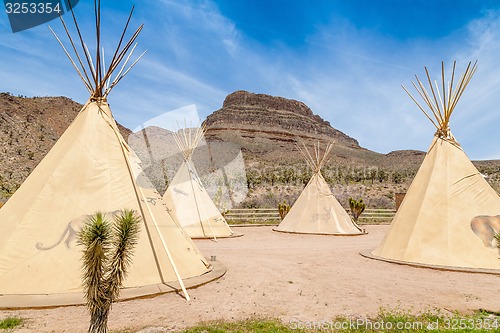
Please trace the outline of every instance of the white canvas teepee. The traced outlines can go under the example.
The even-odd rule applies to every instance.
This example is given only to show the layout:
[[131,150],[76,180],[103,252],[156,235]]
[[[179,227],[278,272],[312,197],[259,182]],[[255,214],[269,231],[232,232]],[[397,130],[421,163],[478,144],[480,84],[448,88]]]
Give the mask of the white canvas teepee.
[[328,144],[324,153],[320,153],[319,143],[315,147],[313,154],[311,154],[305,145],[301,148],[297,145],[303,154],[308,165],[313,171],[313,175],[304,189],[288,213],[280,224],[275,230],[283,232],[334,235],[361,235],[365,233],[353,222],[351,218],[334,196],[329,186],[321,174],[321,168],[324,164],[333,146],[333,143]]
[[[98,211],[111,215],[118,210],[133,209],[142,219],[141,230],[122,295],[126,298],[158,293],[169,289],[168,285],[179,285],[185,292],[183,280],[208,275],[212,268],[189,237],[176,224],[169,214],[161,197],[144,175],[132,152],[120,134],[106,99],[110,91],[128,70],[124,71],[129,55],[119,73],[112,80],[111,75],[123,59],[142,28],[137,29],[128,43],[122,47],[121,41],[108,68],[104,67],[99,50],[99,25],[96,21],[98,40],[96,62],[92,64],[89,52],[85,51],[88,67],[84,66],[80,56],[76,53],[78,65],[72,62],[92,95],[68,128],[50,151],[0,211],[0,308],[66,305],[84,303],[81,282],[81,250],[76,241],[77,233],[88,216]],[[73,49],[77,50],[68,32]],[[81,39],[83,50],[87,48]]]
[[195,129],[191,128],[181,130],[173,134],[176,142],[182,153],[184,159],[179,169],[173,178],[163,197],[168,206],[173,208],[173,216],[178,223],[191,238],[215,238],[230,237],[241,236],[232,231],[204,187],[197,173],[192,160],[192,156],[194,151],[204,136],[205,130],[203,126]]
[[379,258],[409,263],[460,268],[499,270],[500,266],[498,252],[493,243],[493,234],[500,231],[500,198],[490,186],[471,162],[450,131],[449,124],[450,118],[459,99],[476,70],[476,64],[470,64],[456,84],[454,81],[455,63],[450,83],[446,86],[444,64],[442,66],[442,84],[433,86],[426,68],[426,72],[430,88],[430,94],[418,78],[415,87],[433,114],[429,114],[410,94],[410,96],[436,127],[437,131],[427,154],[398,211],[384,240],[373,254]]

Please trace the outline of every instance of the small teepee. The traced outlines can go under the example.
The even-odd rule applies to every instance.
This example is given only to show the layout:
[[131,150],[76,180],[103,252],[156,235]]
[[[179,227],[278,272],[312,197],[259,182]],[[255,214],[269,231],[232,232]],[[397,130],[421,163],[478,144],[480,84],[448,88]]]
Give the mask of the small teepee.
[[333,142],[328,144],[323,154],[321,153],[319,142],[314,148],[312,154],[303,142],[302,147],[296,145],[303,155],[308,165],[313,171],[313,175],[304,189],[288,213],[280,224],[275,230],[283,232],[334,235],[360,235],[364,234],[363,230],[353,222],[351,218],[334,196],[329,186],[321,174],[321,169],[327,160],[329,154],[333,146]]
[[415,264],[472,269],[487,269],[496,270],[500,269],[500,261],[492,240],[495,230],[499,233],[500,223],[495,227],[494,221],[500,213],[500,198],[490,186],[469,159],[450,131],[449,124],[451,116],[460,98],[476,70],[476,63],[470,63],[458,81],[454,81],[456,63],[454,63],[450,82],[446,85],[444,64],[442,64],[442,83],[433,85],[426,67],[426,71],[430,92],[416,76],[417,84],[412,83],[431,112],[427,112],[405,88],[405,90],[437,129],[435,136],[424,160],[392,222],[391,227],[381,244],[371,253],[380,259]]
[[[162,199],[142,171],[135,156],[126,143],[119,131],[106,99],[111,90],[124,76],[135,62],[126,69],[132,50],[132,45],[142,29],[142,25],[137,29],[128,42],[123,43],[128,21],[109,66],[105,68],[103,56],[100,50],[100,3],[95,3],[97,40],[96,57],[93,62],[88,49],[82,38],[76,20],[72,14],[81,43],[84,56],[80,55],[68,31],[64,25],[77,60],[73,61],[67,49],[63,47],[90,93],[90,98],[68,128],[45,157],[0,211],[0,308],[52,306],[84,303],[81,274],[81,248],[77,245],[76,236],[82,225],[91,215],[98,211],[111,215],[122,209],[132,209],[143,219],[138,241],[135,248],[132,263],[121,294],[123,298],[127,298],[159,293],[176,288],[182,289],[189,300],[184,285],[196,278],[199,284],[210,280],[212,267],[203,256],[192,241],[172,219]],[[116,75],[112,76],[126,56],[125,61]]]
[[164,200],[168,206],[173,208],[173,215],[176,221],[191,238],[211,238],[215,239],[220,238],[241,236],[241,234],[237,234],[232,231],[204,187],[198,175],[192,160],[193,152],[200,143],[204,136],[205,130],[204,126],[197,128],[186,128],[172,134],[183,156],[183,161],[179,169],[171,181],[163,197]]

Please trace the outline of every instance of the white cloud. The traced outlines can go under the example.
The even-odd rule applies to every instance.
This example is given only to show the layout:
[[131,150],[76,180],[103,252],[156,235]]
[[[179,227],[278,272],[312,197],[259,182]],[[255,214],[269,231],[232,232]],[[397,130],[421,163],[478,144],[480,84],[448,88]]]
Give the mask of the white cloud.
[[[439,74],[441,59],[449,65],[456,58],[461,69],[470,60],[479,59],[479,69],[459,104],[452,120],[452,130],[472,158],[500,158],[496,147],[500,139],[499,85],[500,69],[497,65],[500,52],[500,16],[498,12],[489,12],[454,34],[437,40],[395,40],[372,31],[359,30],[346,19],[339,19],[318,27],[315,33],[308,37],[308,44],[299,49],[290,49],[283,45],[269,47],[251,39],[238,29],[236,24],[222,15],[212,1],[189,2],[145,0],[138,7],[133,26],[144,20],[145,28],[139,39],[138,52],[147,49],[148,53],[109,96],[117,120],[132,128],[167,111],[195,103],[202,119],[220,107],[227,94],[240,89],[300,100],[338,129],[359,140],[362,146],[383,153],[398,149],[427,149],[435,129],[404,92],[400,85],[410,86],[415,74],[423,75],[423,66],[427,65],[435,76]],[[29,95],[64,95],[82,102],[87,98],[85,89],[59,47],[44,26],[29,32],[16,34],[0,31],[0,50],[2,57],[0,64],[0,90]],[[105,39],[118,37],[126,16],[125,11],[105,9],[112,19],[106,22]],[[79,20],[90,24],[90,14]]]
[[200,127],[201,123],[201,120],[199,116],[195,105],[191,104],[171,111],[166,112],[160,115],[146,121],[138,127],[136,127],[132,132],[137,132],[141,130],[150,126],[154,126],[169,130],[170,131],[177,132],[179,129],[188,128]]

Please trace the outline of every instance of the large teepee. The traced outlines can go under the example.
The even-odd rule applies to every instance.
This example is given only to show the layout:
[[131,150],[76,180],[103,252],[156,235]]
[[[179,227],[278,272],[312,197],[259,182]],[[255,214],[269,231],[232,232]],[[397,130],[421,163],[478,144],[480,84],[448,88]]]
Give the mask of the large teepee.
[[126,27],[109,66],[105,68],[100,47],[100,6],[96,2],[96,18],[97,37],[96,58],[93,62],[75,21],[84,54],[80,56],[73,41],[68,33],[77,60],[73,64],[91,95],[75,119],[50,151],[0,211],[0,308],[15,307],[49,306],[84,303],[81,282],[81,250],[76,241],[76,234],[89,215],[99,211],[110,214],[122,209],[134,209],[142,218],[142,225],[132,264],[122,292],[124,298],[157,293],[168,290],[169,286],[180,287],[184,290],[184,279],[210,277],[212,268],[189,237],[176,224],[169,214],[161,197],[144,175],[132,152],[120,134],[106,99],[110,91],[125,75],[129,55],[115,77],[110,77],[125,57],[143,26],[139,27],[127,43],[123,43]]
[[204,187],[197,173],[194,165],[192,159],[193,152],[203,138],[205,130],[203,126],[198,128],[187,128],[173,133],[176,142],[183,155],[183,162],[175,175],[171,181],[163,197],[167,205],[173,208],[173,215],[177,222],[191,238],[211,238],[215,239],[225,237],[231,237],[240,236],[232,231]]
[[321,169],[325,162],[333,146],[332,142],[328,144],[322,155],[319,143],[314,147],[314,151],[311,153],[304,144],[297,146],[302,153],[308,165],[313,171],[313,175],[304,189],[288,213],[280,224],[275,230],[283,232],[334,235],[360,235],[364,233],[352,220],[348,214],[336,199],[331,191],[329,186],[321,174]]
[[451,133],[449,126],[450,118],[459,100],[476,69],[476,64],[470,64],[457,82],[454,81],[455,67],[454,63],[450,82],[446,86],[444,64],[442,66],[442,83],[433,85],[426,68],[427,77],[430,87],[430,91],[426,89],[417,76],[414,85],[432,113],[431,115],[409,94],[418,106],[435,126],[437,131],[427,154],[397,213],[385,238],[373,254],[379,258],[409,263],[472,269],[500,269],[500,261],[490,235],[500,231],[492,221],[500,214],[500,198],[473,165]]

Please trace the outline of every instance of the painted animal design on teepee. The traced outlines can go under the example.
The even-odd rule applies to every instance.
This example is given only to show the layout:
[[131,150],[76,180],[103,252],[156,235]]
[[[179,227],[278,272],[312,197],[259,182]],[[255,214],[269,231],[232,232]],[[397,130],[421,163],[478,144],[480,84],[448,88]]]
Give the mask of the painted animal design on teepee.
[[222,218],[218,217],[214,217],[212,220],[213,223],[223,223],[224,221]]
[[158,199],[151,197],[147,197],[146,199],[148,203],[153,204],[151,205],[156,205],[156,200]]
[[128,28],[133,12],[133,8],[121,33],[115,38],[117,45],[109,54],[114,55],[106,62],[101,37],[100,1],[94,1],[95,23],[95,46],[85,42],[73,11],[71,17],[79,40],[74,40],[67,25],[63,24],[69,47],[52,31],[89,92],[89,99],[60,138],[10,199],[8,205],[0,210],[1,231],[0,238],[0,308],[53,306],[83,303],[80,252],[73,248],[75,239],[88,213],[99,211],[109,212],[126,207],[135,211],[140,215],[142,225],[133,256],[133,260],[123,285],[128,291],[124,298],[138,297],[165,291],[179,286],[187,300],[189,299],[184,280],[198,277],[206,282],[216,274],[211,265],[199,251],[193,242],[174,220],[163,201],[141,168],[140,161],[121,135],[107,100],[108,95],[135,65],[142,55],[134,61],[132,57],[142,25],[129,35]]
[[[37,249],[43,251],[52,249],[64,242],[67,248],[71,249],[75,247],[78,233],[87,220],[89,219],[91,215],[83,215],[70,221],[65,228],[58,240],[50,245],[44,246],[44,243],[39,242],[35,245]],[[104,214],[107,220],[112,220],[117,216],[120,211],[116,210],[117,211],[109,212]]]
[[316,213],[311,216],[310,224],[311,223],[312,223],[316,224],[321,221],[327,221],[324,223],[329,223],[328,218],[329,220],[330,215],[330,211],[326,209],[324,213]]
[[190,195],[186,192],[178,188],[174,187],[173,190],[175,193],[180,194],[185,196],[189,196]]
[[494,241],[496,233],[500,233],[500,214],[495,216],[477,216],[472,219],[470,224],[472,230],[483,242],[485,246],[489,248],[496,249],[495,241]]

